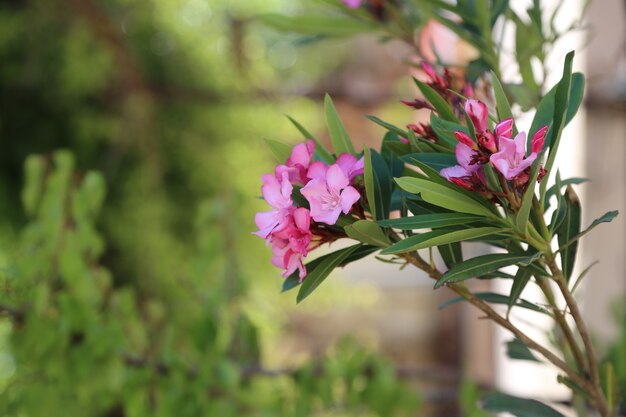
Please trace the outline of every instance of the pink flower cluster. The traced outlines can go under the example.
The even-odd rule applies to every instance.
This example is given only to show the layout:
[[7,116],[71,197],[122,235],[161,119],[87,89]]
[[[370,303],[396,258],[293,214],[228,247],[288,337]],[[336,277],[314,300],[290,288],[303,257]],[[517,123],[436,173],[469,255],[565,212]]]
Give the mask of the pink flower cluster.
[[543,148],[545,137],[549,126],[545,126],[533,134],[530,154],[526,156],[526,132],[521,132],[512,139],[513,127],[513,121],[510,117],[496,124],[493,132],[489,129],[488,118],[488,110],[485,104],[477,100],[469,99],[465,104],[465,110],[473,125],[476,133],[476,142],[463,131],[456,131],[455,136],[459,142],[456,147],[456,157],[458,165],[443,169],[441,175],[458,185],[471,190],[483,189],[486,184],[482,169],[482,165],[489,163],[516,187],[525,185],[528,181],[530,168]]
[[345,5],[350,8],[355,9],[361,6],[363,0],[342,0]]
[[[256,213],[255,222],[259,229],[256,234],[271,244],[273,253],[272,264],[285,270],[282,276],[287,277],[299,269],[300,281],[306,276],[306,268],[303,262],[309,251],[323,243],[332,239],[320,224],[335,225],[341,213],[348,214],[354,205],[360,198],[360,193],[351,185],[356,177],[364,173],[364,160],[349,154],[341,154],[334,164],[328,165],[320,161],[312,161],[316,143],[310,140],[303,144],[296,145],[285,163],[276,167],[274,174],[267,174],[262,177],[263,185],[261,189],[264,199],[272,207],[270,211]],[[302,186],[300,192],[307,200],[311,209],[295,205],[292,195],[295,185]]]

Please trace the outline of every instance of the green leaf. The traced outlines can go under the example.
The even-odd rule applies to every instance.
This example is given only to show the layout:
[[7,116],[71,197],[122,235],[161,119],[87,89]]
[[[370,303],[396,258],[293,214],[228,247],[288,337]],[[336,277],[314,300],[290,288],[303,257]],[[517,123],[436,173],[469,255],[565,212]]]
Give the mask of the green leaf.
[[469,130],[465,127],[457,123],[448,121],[439,117],[432,111],[430,118],[431,127],[435,133],[438,138],[452,149],[456,149],[455,148],[458,142],[455,136],[455,131],[462,131],[469,135]]
[[463,260],[463,255],[460,241],[455,243],[444,245],[439,245],[438,248],[440,254],[447,268],[451,268],[455,265],[461,263]]
[[[545,203],[544,210],[549,207],[549,201],[552,196],[556,195],[561,192],[559,187],[555,184],[549,188],[546,193],[545,198]],[[581,184],[590,181],[586,178],[575,177],[567,179],[561,181],[561,187],[572,184],[573,185]]]
[[[572,238],[580,233],[581,221],[581,210],[580,201],[578,197],[571,186],[567,186],[564,201],[567,206],[565,216],[561,224],[556,231],[558,239],[559,246],[565,245],[565,243],[569,242]],[[561,263],[563,274],[568,282],[572,274],[576,257],[578,242],[574,242],[560,253],[561,259]]]
[[516,220],[516,225],[519,231],[525,233],[532,205],[533,199],[535,196],[535,188],[540,167],[541,153],[532,165],[528,182],[528,186],[522,198],[522,204],[518,212]]
[[612,221],[619,213],[618,211],[611,211],[606,213],[602,216],[594,220],[589,227],[575,236],[567,242],[559,247],[559,252],[562,252],[571,245],[577,242],[583,236],[588,233],[600,224],[604,223],[608,223]]
[[[505,295],[489,292],[480,292],[472,294],[487,303],[509,305],[509,297]],[[542,313],[546,313],[546,310],[526,300],[520,299],[514,304],[517,306],[528,309],[533,311]],[[463,297],[456,297],[449,300],[440,305],[439,308],[443,309],[451,305],[461,302],[466,301]]]
[[395,133],[401,137],[406,138],[408,134],[405,130],[398,127],[390,123],[384,121],[372,115],[367,115],[366,118],[390,131]]
[[455,211],[483,216],[492,217],[496,216],[490,210],[475,200],[461,193],[429,180],[409,177],[396,178],[396,183],[403,189],[408,192],[414,194],[420,194],[425,201],[435,205]]
[[326,118],[329,132],[335,153],[337,154],[346,153],[354,154],[356,153],[350,138],[337,112],[331,97],[327,94],[325,97],[324,105]]
[[463,281],[475,277],[484,275],[488,273],[493,272],[503,267],[511,265],[519,265],[526,266],[530,264],[540,257],[540,253],[531,256],[521,255],[516,255],[505,253],[499,254],[491,254],[480,256],[467,260],[462,263],[457,265],[446,272],[435,284],[436,289],[447,283]]
[[278,141],[268,139],[264,139],[265,142],[274,156],[276,160],[280,163],[284,163],[290,157],[292,148],[290,146]]
[[304,280],[297,295],[297,303],[301,302],[305,299],[325,280],[332,271],[340,265],[354,252],[361,246],[359,245],[355,245],[327,256],[312,271],[307,271],[307,275]]
[[304,34],[334,36],[347,36],[376,30],[378,26],[373,23],[346,17],[334,16],[289,16],[277,14],[266,14],[259,16],[259,19],[266,24],[278,30],[294,32]]
[[531,278],[533,273],[532,269],[528,268],[518,268],[517,272],[514,279],[509,298],[508,313],[512,308],[520,297],[524,289],[527,285]]
[[442,169],[453,166],[457,164],[457,160],[455,155],[450,153],[413,153],[400,157],[400,159],[405,162],[411,162],[411,160],[417,160],[429,166],[434,169],[439,171]]
[[[496,107],[498,115],[498,120],[503,120],[509,118],[513,119],[513,116],[510,105],[505,92],[501,83],[496,74],[492,72],[492,81],[494,93],[496,101]],[[517,135],[517,128],[514,122],[513,125],[513,136]]]
[[[357,244],[319,257],[306,264],[307,271],[312,271],[318,267],[324,260],[330,257],[335,256],[340,252],[344,252],[348,250],[355,249],[349,253],[351,254],[339,265],[341,267],[353,262],[361,259],[377,251],[380,248],[368,245]],[[284,280],[282,287],[281,292],[285,292],[294,288],[300,285],[299,272],[296,271]]]
[[403,230],[432,229],[441,227],[458,225],[487,220],[483,217],[462,213],[437,213],[433,214],[417,215],[394,219],[379,220],[377,223],[382,226]]
[[331,164],[335,162],[335,159],[322,143],[296,120],[290,116],[287,115],[287,117],[290,121],[302,135],[306,139],[310,139],[314,141],[316,145],[315,152],[319,159],[328,164]]
[[512,359],[519,360],[525,360],[529,361],[540,362],[534,355],[530,349],[522,342],[516,338],[508,342],[507,343],[507,356]]
[[391,243],[388,238],[379,226],[373,222],[365,220],[359,220],[350,225],[345,227],[345,231],[348,236],[358,241],[380,247],[388,247]]
[[502,228],[492,227],[477,228],[465,229],[451,232],[444,230],[437,230],[416,235],[407,238],[381,251],[381,254],[396,254],[408,252],[420,249],[468,240],[501,232]]
[[563,415],[552,408],[536,400],[520,398],[500,393],[489,393],[483,397],[483,409],[492,412],[507,412],[512,414],[517,417],[564,417]]
[[366,147],[364,150],[364,160],[365,164],[364,177],[367,198],[371,214],[374,219],[386,219],[389,215],[392,191],[392,183],[388,168],[384,159],[376,152]]
[[448,121],[458,123],[458,119],[447,101],[440,96],[435,90],[426,84],[416,79],[415,78],[415,82],[420,90],[424,96],[433,106],[439,115],[439,116]]

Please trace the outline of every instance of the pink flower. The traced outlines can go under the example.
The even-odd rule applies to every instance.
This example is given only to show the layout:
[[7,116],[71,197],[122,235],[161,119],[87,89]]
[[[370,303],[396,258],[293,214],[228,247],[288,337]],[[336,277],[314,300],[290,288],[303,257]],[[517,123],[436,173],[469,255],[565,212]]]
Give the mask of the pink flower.
[[450,181],[454,178],[462,178],[469,177],[480,170],[480,165],[476,163],[471,165],[472,158],[476,152],[464,143],[458,142],[455,152],[458,165],[451,167],[442,169],[440,173],[442,176]]
[[503,120],[496,124],[495,129],[495,135],[498,139],[504,137],[510,139],[512,135],[513,129],[513,118],[508,118]]
[[342,0],[345,5],[350,8],[355,9],[361,6],[363,0]]
[[331,225],[335,224],[342,211],[346,215],[355,203],[359,200],[360,196],[359,192],[353,187],[349,185],[349,175],[347,175],[339,164],[333,164],[325,171],[324,176],[320,175],[311,179],[307,185],[301,189],[301,193],[309,202],[311,209],[311,217],[317,222],[322,222]]
[[284,165],[280,165],[276,167],[275,173],[277,177],[281,178],[283,173],[287,172],[290,182],[304,184],[307,182],[307,171],[312,161],[313,154],[315,149],[315,142],[309,139],[305,143],[297,144],[292,150],[291,156],[289,157]]
[[283,230],[274,232],[271,237],[273,257],[271,262],[276,266],[285,270],[282,275],[287,278],[298,269],[300,281],[303,280],[307,272],[303,262],[304,257],[306,257],[312,240],[312,234],[310,230],[310,215],[309,210],[301,207],[294,208],[289,212],[287,225]]
[[468,99],[465,104],[465,110],[472,122],[475,128],[477,134],[487,131],[489,129],[488,120],[488,111],[487,107],[483,102],[476,100],[472,99]]
[[525,157],[526,151],[526,132],[521,132],[514,139],[500,138],[499,143],[499,152],[495,153],[490,157],[490,161],[495,168],[508,180],[512,180],[526,169],[531,166],[537,156],[537,152],[533,152],[527,157]]
[[456,139],[461,143],[472,149],[477,149],[477,145],[476,144],[464,131],[459,130],[454,132],[455,136]]
[[265,239],[277,228],[282,228],[285,224],[285,220],[289,209],[293,204],[291,197],[293,186],[289,181],[287,172],[283,172],[281,180],[271,174],[267,174],[262,177],[263,184],[262,189],[262,193],[265,200],[272,208],[270,211],[257,213],[255,217],[255,222],[259,230],[256,234]]
[[347,175],[349,180],[352,181],[356,177],[364,174],[364,159],[362,156],[358,161],[354,155],[347,153],[345,153],[340,155],[337,159],[336,164],[340,166],[344,173]]

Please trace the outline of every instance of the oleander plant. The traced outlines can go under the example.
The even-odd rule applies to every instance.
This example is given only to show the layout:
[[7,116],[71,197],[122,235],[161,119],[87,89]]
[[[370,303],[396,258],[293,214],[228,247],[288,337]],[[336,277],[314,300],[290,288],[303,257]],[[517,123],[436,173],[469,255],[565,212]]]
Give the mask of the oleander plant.
[[[564,130],[583,102],[584,74],[573,72],[574,50],[564,57],[560,82],[547,87],[547,56],[554,52],[554,43],[581,23],[582,17],[563,31],[556,30],[561,4],[551,12],[538,0],[522,15],[514,11],[506,0],[459,0],[453,3],[436,0],[346,0],[342,2],[327,2],[298,16],[267,15],[262,18],[276,28],[323,39],[369,32],[378,34],[384,43],[394,39],[410,44],[414,53],[409,60],[424,74],[414,81],[421,97],[403,99],[403,104],[430,115],[428,122],[398,127],[371,115],[369,119],[387,130],[377,149],[357,151],[329,96],[325,98],[324,107],[332,149],[326,147],[300,124],[291,119],[305,140],[292,148],[276,141],[267,141],[279,164],[273,172],[263,176],[261,192],[270,210],[256,214],[257,234],[271,247],[272,263],[283,271],[283,291],[296,290],[298,303],[310,296],[334,270],[373,254],[383,262],[417,268],[433,279],[435,290],[445,287],[458,295],[447,304],[466,301],[513,335],[508,352],[513,358],[549,362],[559,370],[558,381],[570,389],[579,414],[584,416],[590,408],[600,416],[608,417],[620,412],[620,389],[613,369],[623,369],[623,359],[615,348],[608,359],[600,362],[575,294],[588,269],[574,276],[579,240],[599,225],[612,221],[619,213],[610,210],[586,226],[581,221],[581,204],[574,187],[585,179],[562,178],[555,163],[559,148],[570,146]],[[445,62],[421,40],[434,22],[453,32],[466,47],[475,50],[476,58],[462,66]],[[495,412],[506,411],[518,416],[558,416],[563,415],[545,403],[493,392],[483,399],[483,409]],[[526,309],[551,318],[559,342],[544,346],[521,330],[510,318],[511,309]],[[515,29],[515,48],[507,53],[514,57],[517,83],[503,78],[503,27]],[[469,280],[502,279],[512,282],[510,293],[473,292],[467,284]],[[546,300],[539,304],[520,297],[528,285],[538,286]],[[488,244],[488,253],[474,257],[465,257],[461,245]],[[315,257],[316,249],[339,240],[352,243]],[[524,112],[532,113],[532,123],[524,127],[518,121]]]

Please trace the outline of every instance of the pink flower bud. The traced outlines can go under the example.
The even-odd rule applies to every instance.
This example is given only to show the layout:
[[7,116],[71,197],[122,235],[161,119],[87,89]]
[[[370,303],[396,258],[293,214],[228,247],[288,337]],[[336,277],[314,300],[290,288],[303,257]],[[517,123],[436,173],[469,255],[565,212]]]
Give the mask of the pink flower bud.
[[511,138],[513,129],[513,118],[508,118],[501,121],[495,126],[495,134],[498,139],[502,137],[509,139]]
[[458,130],[453,133],[458,141],[473,149],[476,149],[476,144],[464,131]]
[[531,144],[531,153],[540,153],[543,149],[545,138],[547,133],[549,129],[549,126],[544,126],[536,132],[533,136]]
[[476,100],[472,99],[468,99],[465,104],[465,110],[470,118],[478,134],[487,130],[488,130],[488,111],[487,107],[483,102]]
[[495,137],[490,131],[484,131],[478,135],[478,141],[484,148],[493,153],[498,151],[496,150],[498,150],[496,142]]

